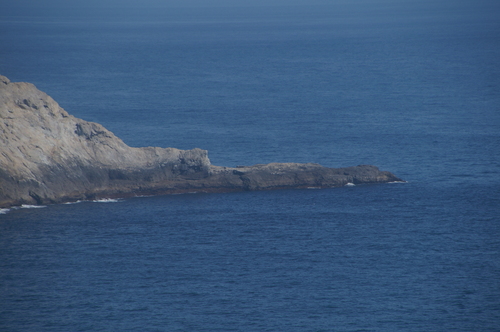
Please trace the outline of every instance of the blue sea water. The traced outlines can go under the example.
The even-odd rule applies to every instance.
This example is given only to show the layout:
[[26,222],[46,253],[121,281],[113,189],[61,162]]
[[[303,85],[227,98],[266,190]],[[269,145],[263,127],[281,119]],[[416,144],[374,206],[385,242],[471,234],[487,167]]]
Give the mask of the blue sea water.
[[407,183],[358,186],[333,189],[178,195],[0,210],[0,331],[500,331],[500,7],[495,1],[357,1],[314,6],[193,7],[43,8],[16,10],[7,6],[0,13],[0,73],[15,81],[32,82],[74,116],[103,124],[130,145],[207,149],[213,165],[229,166],[274,162],[316,162],[332,168],[371,163],[402,177]]

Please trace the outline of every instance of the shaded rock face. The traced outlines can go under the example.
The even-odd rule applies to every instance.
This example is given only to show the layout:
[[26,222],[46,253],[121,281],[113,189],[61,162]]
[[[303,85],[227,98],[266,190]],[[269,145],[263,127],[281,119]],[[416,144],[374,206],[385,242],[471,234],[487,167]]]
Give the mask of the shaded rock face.
[[195,191],[218,192],[227,191],[311,187],[330,187],[341,186],[347,183],[368,183],[396,181],[401,180],[388,172],[382,172],[373,166],[360,166],[338,169],[326,168],[316,164],[280,163],[232,168],[211,165],[206,151],[199,149],[187,150],[153,147],[135,148],[127,146],[123,141],[99,124],[85,121],[71,116],[50,97],[29,83],[12,83],[5,76],[0,76],[0,207],[24,204],[43,204],[102,197],[121,197],[148,194],[163,194]]

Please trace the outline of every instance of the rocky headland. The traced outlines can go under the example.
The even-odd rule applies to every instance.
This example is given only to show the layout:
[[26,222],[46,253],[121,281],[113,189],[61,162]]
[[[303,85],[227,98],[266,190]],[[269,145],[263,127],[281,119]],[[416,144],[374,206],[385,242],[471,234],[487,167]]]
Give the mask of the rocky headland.
[[0,208],[26,204],[46,204],[91,199],[192,192],[220,192],[293,188],[322,188],[343,186],[347,184],[382,183],[402,180],[389,172],[381,171],[375,166],[365,165],[343,168],[328,168],[317,164],[277,163],[262,165],[227,167],[211,165],[207,151],[199,149],[186,150],[154,147],[135,148],[127,146],[123,141],[99,124],[85,121],[70,115],[49,96],[29,83],[14,83],[4,76],[0,76]]

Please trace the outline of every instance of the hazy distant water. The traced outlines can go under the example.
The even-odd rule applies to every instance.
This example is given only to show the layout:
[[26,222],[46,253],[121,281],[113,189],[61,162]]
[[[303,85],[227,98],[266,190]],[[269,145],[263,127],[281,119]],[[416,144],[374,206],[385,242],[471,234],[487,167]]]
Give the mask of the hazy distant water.
[[428,4],[343,6],[133,10],[45,11],[0,15],[0,73],[15,81],[30,81],[56,99],[72,115],[103,124],[130,145],[207,149],[213,164],[229,166],[280,161],[315,162],[332,167],[371,163],[405,178],[409,183],[316,190],[302,190],[209,195],[201,194],[140,198],[112,203],[87,202],[36,209],[16,209],[0,216],[0,330],[13,331],[492,331],[500,331],[500,149],[500,27],[495,6],[484,1],[477,6],[464,1],[458,4]]

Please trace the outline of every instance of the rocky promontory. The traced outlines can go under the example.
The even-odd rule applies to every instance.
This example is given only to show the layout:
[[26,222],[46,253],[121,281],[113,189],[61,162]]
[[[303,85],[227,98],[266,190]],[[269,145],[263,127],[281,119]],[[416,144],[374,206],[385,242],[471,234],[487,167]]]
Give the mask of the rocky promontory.
[[135,148],[127,146],[123,141],[99,124],[85,121],[70,115],[49,96],[29,83],[12,83],[4,76],[0,76],[0,208],[24,204],[43,204],[109,197],[120,197],[190,192],[219,192],[313,187],[320,188],[343,186],[347,184],[376,183],[401,181],[390,172],[381,171],[375,166],[365,165],[343,168],[329,168],[316,164],[278,163],[249,166],[227,167],[211,165],[206,151],[200,149],[184,150],[154,147]]

